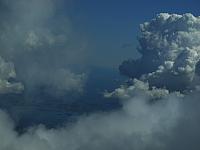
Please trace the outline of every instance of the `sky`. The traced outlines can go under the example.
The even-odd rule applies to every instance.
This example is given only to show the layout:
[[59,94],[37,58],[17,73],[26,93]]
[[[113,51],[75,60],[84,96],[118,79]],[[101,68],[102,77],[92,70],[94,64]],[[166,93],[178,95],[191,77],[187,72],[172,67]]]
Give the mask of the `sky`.
[[199,7],[200,2],[197,0],[170,0],[166,1],[154,0],[150,2],[145,0],[106,0],[95,0],[97,1],[89,0],[82,1],[80,0],[76,0],[70,3],[73,6],[70,10],[71,17],[75,26],[78,26],[78,29],[85,34],[85,38],[90,42],[89,47],[91,49],[90,58],[93,63],[97,65],[117,68],[120,63],[125,59],[133,58],[133,56],[138,57],[138,54],[136,48],[138,45],[137,41],[137,37],[139,30],[139,24],[140,24],[153,18],[157,14],[163,12],[174,13],[181,14],[190,12],[198,16],[200,12]]

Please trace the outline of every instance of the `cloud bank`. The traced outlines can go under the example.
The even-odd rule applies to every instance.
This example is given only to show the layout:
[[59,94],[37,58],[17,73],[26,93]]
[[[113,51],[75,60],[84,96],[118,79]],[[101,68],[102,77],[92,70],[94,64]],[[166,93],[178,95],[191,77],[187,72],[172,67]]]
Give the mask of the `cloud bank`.
[[[30,150],[34,149],[43,150],[66,150],[64,149],[73,150],[103,150],[101,149],[110,150],[116,149],[119,150],[123,149],[126,150],[136,149],[145,150],[167,150],[169,149],[186,150],[192,147],[195,149],[200,147],[199,143],[197,139],[199,139],[199,112],[200,104],[198,100],[199,93],[194,94],[184,97],[178,93],[167,94],[166,90],[160,89],[149,89],[148,84],[144,84],[139,81],[135,81],[137,85],[128,95],[121,93],[120,99],[121,97],[122,108],[112,112],[98,113],[87,116],[80,116],[79,120],[76,123],[68,124],[65,127],[53,129],[47,129],[43,125],[31,127],[23,133],[19,134],[14,129],[15,125],[6,113],[1,111],[0,114],[0,136],[2,137],[0,143],[0,149],[5,150]],[[162,95],[158,93],[166,93]]]
[[[30,91],[42,87],[49,93],[60,93],[64,94],[71,91],[75,91],[79,92],[83,90],[84,83],[86,79],[86,75],[82,71],[76,72],[69,67],[73,65],[83,65],[86,54],[85,48],[86,44],[75,32],[71,24],[69,17],[60,15],[57,11],[62,8],[63,1],[45,0],[21,0],[17,1],[1,0],[0,2],[2,9],[0,11],[1,15],[0,16],[1,21],[0,24],[0,56],[5,59],[14,64],[17,76],[17,80],[24,84],[25,91]],[[50,87],[51,91],[47,91],[46,87]]]
[[90,150],[94,149],[99,150],[103,149],[107,150],[118,149],[123,149],[127,150],[134,149],[164,149],[166,142],[159,137],[167,137],[172,135],[171,128],[173,128],[180,116],[179,101],[173,99],[178,99],[172,95],[167,98],[160,101],[154,105],[149,105],[148,100],[148,95],[140,94],[123,103],[123,108],[114,112],[108,113],[93,114],[87,117],[81,117],[77,123],[62,128],[54,129],[47,129],[43,126],[33,127],[26,132],[20,135],[14,131],[14,127],[13,123],[10,119],[4,112],[0,112],[0,136],[3,137],[0,142],[0,149],[5,150],[7,149],[12,150],[30,150],[34,149],[43,150],[66,150],[64,149],[73,150]]

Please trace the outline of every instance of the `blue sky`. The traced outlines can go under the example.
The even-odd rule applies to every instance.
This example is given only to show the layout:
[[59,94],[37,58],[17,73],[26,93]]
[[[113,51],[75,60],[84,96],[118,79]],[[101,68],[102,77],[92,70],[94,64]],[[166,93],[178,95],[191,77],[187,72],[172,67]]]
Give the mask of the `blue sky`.
[[70,13],[71,18],[76,29],[83,33],[88,42],[88,47],[90,50],[90,56],[89,61],[91,61],[96,65],[105,66],[116,67],[125,59],[133,57],[137,57],[136,49],[137,43],[137,37],[139,29],[139,24],[154,18],[157,13],[165,12],[172,13],[176,13],[180,14],[189,12],[194,14],[196,16],[200,16],[200,1],[196,0],[169,0],[167,1],[161,0],[111,0],[78,0],[71,2],[69,10],[67,10],[68,14]]

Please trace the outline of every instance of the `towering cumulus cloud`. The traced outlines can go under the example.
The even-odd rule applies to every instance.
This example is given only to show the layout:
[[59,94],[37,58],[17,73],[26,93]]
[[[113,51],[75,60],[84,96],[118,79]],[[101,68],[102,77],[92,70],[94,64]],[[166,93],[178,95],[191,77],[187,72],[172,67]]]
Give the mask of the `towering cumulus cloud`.
[[137,78],[150,83],[148,84],[154,85],[158,87],[166,87],[172,90],[184,90],[186,86],[190,86],[192,82],[199,73],[197,68],[197,64],[200,59],[200,17],[195,17],[191,14],[187,14],[181,15],[173,14],[161,13],[149,22],[144,22],[146,23],[140,25],[141,34],[139,37],[139,41],[140,45],[138,50],[141,54],[141,58],[137,60],[124,61],[120,67],[120,72],[132,78]]

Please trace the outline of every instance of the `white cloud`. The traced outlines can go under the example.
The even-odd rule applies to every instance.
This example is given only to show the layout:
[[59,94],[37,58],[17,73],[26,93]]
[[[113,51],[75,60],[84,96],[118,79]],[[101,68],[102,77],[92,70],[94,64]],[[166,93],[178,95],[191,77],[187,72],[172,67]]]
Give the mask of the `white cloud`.
[[[120,69],[122,73],[131,77],[135,77],[148,82],[153,85],[163,87],[167,87],[174,90],[179,90],[179,88],[187,86],[194,80],[195,76],[196,65],[200,59],[200,17],[195,17],[191,14],[185,14],[181,15],[173,14],[161,13],[149,22],[144,22],[146,23],[140,25],[141,33],[139,37],[140,46],[138,50],[142,55],[140,59],[135,61],[125,62],[121,65]],[[177,87],[173,86],[175,81],[177,83]]]
[[[71,26],[71,22],[67,16],[62,16],[57,14],[57,11],[60,7],[60,3],[63,1],[45,0],[23,0],[11,2],[12,1],[0,0],[5,5],[5,9],[1,10],[3,15],[0,15],[1,22],[0,25],[0,55],[14,64],[17,74],[18,79],[25,84],[26,91],[31,91],[32,87],[38,88],[38,86],[50,86],[49,89],[53,89],[54,92],[50,91],[48,92],[52,94],[55,93],[55,94],[72,91],[76,91],[78,92],[83,91],[84,84],[86,79],[84,73],[77,73],[73,71],[70,66],[76,65],[81,66],[84,62],[86,54],[85,49],[85,42],[77,36]],[[10,87],[11,85],[1,81],[2,86]],[[20,85],[12,84],[12,86],[18,86]]]

